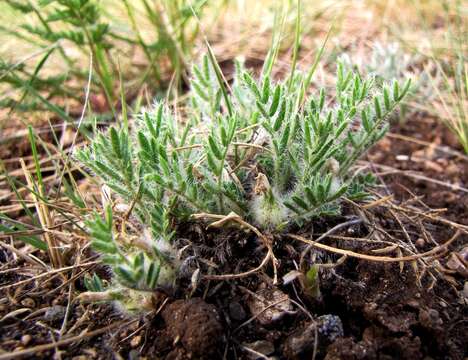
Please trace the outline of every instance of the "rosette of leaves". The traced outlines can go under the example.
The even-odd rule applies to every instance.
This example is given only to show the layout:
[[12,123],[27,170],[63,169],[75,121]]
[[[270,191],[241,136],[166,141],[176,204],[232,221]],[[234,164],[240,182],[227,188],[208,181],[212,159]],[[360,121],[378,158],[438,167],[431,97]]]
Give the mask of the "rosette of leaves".
[[149,270],[153,260],[158,262],[153,268],[170,268],[177,272],[177,260],[173,255],[171,240],[174,234],[170,224],[187,220],[195,213],[226,215],[233,212],[267,232],[277,232],[293,224],[300,224],[321,216],[339,213],[341,200],[345,197],[356,200],[367,196],[366,187],[373,182],[373,177],[354,170],[355,162],[385,134],[388,128],[387,118],[400,103],[411,87],[410,80],[402,85],[395,81],[390,85],[379,85],[373,77],[364,78],[338,63],[334,96],[329,97],[325,88],[308,95],[312,72],[306,73],[294,71],[284,80],[274,81],[271,75],[274,55],[270,54],[260,75],[257,79],[238,61],[232,86],[229,90],[213,57],[210,52],[198,66],[194,66],[191,83],[190,112],[181,120],[167,104],[159,103],[152,110],[137,114],[133,130],[117,126],[97,135],[91,145],[78,153],[77,158],[95,173],[124,202],[132,205],[135,216],[142,226],[151,228],[152,238],[144,241],[147,246],[134,249],[110,237],[111,213],[109,209],[105,220],[96,219],[89,223],[94,247],[113,268],[116,279],[121,286],[149,290],[168,281],[169,277],[154,276]]

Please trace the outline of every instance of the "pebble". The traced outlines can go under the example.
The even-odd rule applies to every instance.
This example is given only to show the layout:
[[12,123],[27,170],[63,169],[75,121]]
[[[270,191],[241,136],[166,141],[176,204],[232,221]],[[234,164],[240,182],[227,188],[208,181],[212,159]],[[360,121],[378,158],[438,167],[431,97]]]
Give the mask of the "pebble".
[[295,359],[304,358],[305,354],[313,350],[315,343],[315,334],[317,333],[318,337],[317,342],[319,351],[323,350],[330,344],[340,337],[344,336],[343,326],[340,318],[335,315],[329,314],[318,317],[315,321],[310,323],[303,328],[297,330],[287,338],[285,344],[283,352],[287,359]]
[[26,334],[21,337],[21,343],[23,346],[27,346],[31,341],[32,340],[32,336],[28,334]]
[[133,337],[130,343],[130,346],[133,348],[138,347],[140,345],[142,337],[140,336],[142,335],[138,335],[134,337]]
[[269,325],[281,319],[288,314],[294,313],[294,311],[288,295],[277,288],[267,288],[258,291],[253,295],[249,297],[248,305],[251,313],[255,316],[257,321],[264,325]]
[[44,320],[47,322],[55,322],[63,319],[65,315],[66,311],[66,307],[59,305],[55,305],[53,306],[48,308],[45,313],[44,316]]
[[52,305],[60,305],[62,301],[63,300],[59,298],[55,298],[52,302]]
[[21,302],[22,305],[29,308],[34,308],[35,306],[35,301],[31,298],[24,298]]
[[341,320],[338,316],[329,314],[321,316],[317,319],[318,332],[321,337],[326,339],[327,342],[330,343],[334,341],[339,337],[343,337],[344,335],[343,325]]
[[425,244],[425,240],[421,238],[418,238],[415,243],[416,247],[420,248],[418,249],[424,248]]

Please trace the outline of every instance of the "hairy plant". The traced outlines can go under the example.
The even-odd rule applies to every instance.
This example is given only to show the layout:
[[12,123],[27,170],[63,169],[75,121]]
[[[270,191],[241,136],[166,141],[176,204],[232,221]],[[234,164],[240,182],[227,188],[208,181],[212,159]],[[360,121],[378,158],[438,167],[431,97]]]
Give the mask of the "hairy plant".
[[440,74],[438,70],[435,66],[430,66],[423,56],[415,55],[405,52],[398,43],[383,44],[378,42],[373,45],[371,54],[365,58],[356,55],[345,54],[340,57],[340,61],[348,68],[355,67],[361,74],[375,76],[376,80],[381,84],[395,79],[401,81],[409,77],[415,78],[409,90],[405,101],[399,105],[399,112],[395,113],[398,119],[402,121],[406,118],[414,114],[424,108],[428,102],[435,98],[432,82],[440,83]]
[[171,219],[181,222],[198,213],[225,215],[233,212],[267,232],[277,232],[294,224],[300,224],[321,216],[339,213],[342,198],[359,199],[367,196],[366,187],[373,182],[373,177],[354,170],[353,165],[372,145],[385,135],[388,128],[387,118],[407,94],[411,85],[409,79],[402,87],[396,80],[390,85],[379,86],[374,77],[363,78],[338,62],[334,98],[328,97],[325,88],[308,95],[312,72],[302,73],[293,69],[286,79],[279,81],[273,80],[271,73],[275,55],[273,50],[268,57],[260,77],[256,79],[238,61],[230,92],[210,51],[198,67],[194,65],[190,100],[191,110],[182,121],[166,103],[157,103],[153,109],[137,115],[135,127],[131,131],[125,127],[111,127],[108,131],[98,134],[90,146],[79,151],[76,157],[88,167],[125,203],[132,209],[141,226],[150,229],[151,236],[140,237],[132,246],[124,239],[120,245],[114,232],[109,208],[105,220],[97,218],[89,223],[94,247],[113,268],[116,282],[123,286],[145,291],[174,280],[173,276],[157,277],[150,272],[150,264],[157,264],[154,268],[170,268],[176,275],[178,260],[173,255]]

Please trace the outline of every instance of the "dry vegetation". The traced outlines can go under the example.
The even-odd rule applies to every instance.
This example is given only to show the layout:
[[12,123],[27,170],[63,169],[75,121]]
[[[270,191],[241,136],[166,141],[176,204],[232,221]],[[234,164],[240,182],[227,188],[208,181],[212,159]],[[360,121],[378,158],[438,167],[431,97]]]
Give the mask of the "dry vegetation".
[[[467,355],[468,251],[468,8],[463,1],[411,0],[339,1],[335,0],[303,1],[298,22],[298,1],[186,0],[92,1],[101,17],[70,22],[53,11],[81,1],[27,1],[0,3],[0,359],[33,358],[76,359],[303,359],[465,359]],[[127,249],[154,235],[133,211],[149,203],[140,204],[140,186],[134,186],[135,197],[126,198],[77,160],[77,152],[90,144],[95,134],[112,126],[131,132],[141,128],[135,115],[153,106],[155,99],[165,102],[181,128],[195,121],[189,88],[192,68],[211,48],[224,79],[219,91],[234,89],[235,61],[241,59],[254,76],[259,75],[275,39],[279,41],[277,58],[269,77],[290,87],[291,68],[306,72],[316,64],[307,92],[318,98],[318,89],[327,89],[325,108],[334,108],[337,61],[364,76],[376,75],[376,86],[412,78],[410,91],[391,117],[389,133],[353,164],[355,173],[372,173],[376,180],[365,197],[353,198],[348,191],[340,201],[341,210],[318,213],[305,221],[288,223],[284,228],[264,226],[247,211],[240,216],[215,206],[186,212],[161,196],[156,216],[156,230],[170,238],[178,265],[176,276],[141,295],[137,285],[104,291],[115,279],[115,269],[91,243],[97,232],[92,223],[112,208],[113,221],[109,228]],[[244,184],[246,203],[270,184],[258,182],[263,165],[257,155],[275,148],[246,139],[236,140],[232,174]],[[203,148],[203,131],[193,130],[198,143],[183,144],[181,151]],[[181,150],[168,140],[161,141],[168,153]],[[237,148],[245,152],[247,160],[237,162]],[[252,130],[255,124],[236,130],[236,134]],[[108,24],[98,37],[96,24]],[[221,118],[227,111],[227,100],[218,114]]]

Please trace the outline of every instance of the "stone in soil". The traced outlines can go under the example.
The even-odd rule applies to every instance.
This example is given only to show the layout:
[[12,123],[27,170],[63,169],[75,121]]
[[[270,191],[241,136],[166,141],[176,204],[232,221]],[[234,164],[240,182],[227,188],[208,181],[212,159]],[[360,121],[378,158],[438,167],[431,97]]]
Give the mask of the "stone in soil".
[[303,327],[293,332],[286,340],[283,352],[284,356],[289,359],[299,359],[304,358],[305,355],[313,352],[316,342],[317,344],[317,351],[321,353],[326,349],[326,347],[337,339],[343,337],[344,333],[341,319],[335,315],[328,314],[318,317],[316,321],[307,324]]
[[252,314],[260,324],[268,326],[283,318],[285,315],[294,313],[289,297],[289,296],[277,288],[266,288],[258,291],[250,296],[248,303],[249,308]]

